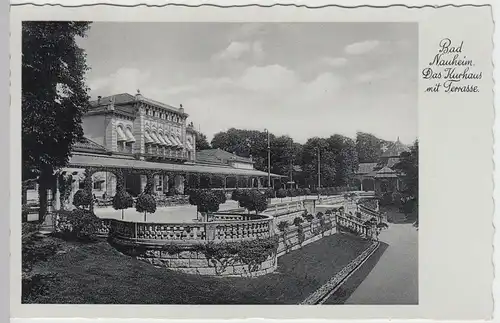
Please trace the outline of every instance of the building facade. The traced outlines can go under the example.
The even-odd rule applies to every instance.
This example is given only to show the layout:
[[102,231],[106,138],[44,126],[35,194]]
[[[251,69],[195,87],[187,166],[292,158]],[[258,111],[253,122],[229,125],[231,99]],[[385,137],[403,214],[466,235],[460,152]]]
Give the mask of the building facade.
[[[148,183],[153,184],[153,195],[172,195],[185,194],[186,188],[213,188],[226,189],[258,187],[266,187],[282,177],[254,169],[252,158],[246,158],[218,149],[196,151],[196,132],[191,124],[186,123],[188,116],[182,107],[177,108],[142,96],[139,91],[135,96],[125,93],[99,98],[91,103],[91,107],[82,119],[84,139],[73,146],[68,166],[58,170],[57,176],[56,191],[51,194],[56,209],[60,206],[60,202],[71,205],[74,193],[80,189],[85,189],[85,177],[91,178],[91,193],[97,198],[110,198],[116,194],[117,182],[121,180],[126,191],[135,196],[143,192]],[[28,188],[27,198],[38,196],[36,186]],[[60,192],[61,183],[66,186],[65,197],[61,199]],[[269,176],[273,182],[268,183]]]

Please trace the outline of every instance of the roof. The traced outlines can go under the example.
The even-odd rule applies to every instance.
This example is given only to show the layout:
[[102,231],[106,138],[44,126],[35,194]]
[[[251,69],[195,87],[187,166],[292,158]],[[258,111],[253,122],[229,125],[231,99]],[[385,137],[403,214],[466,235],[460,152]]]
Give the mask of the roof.
[[72,148],[75,151],[90,151],[99,153],[103,153],[107,152],[107,149],[103,146],[98,144],[94,141],[86,137],[82,137],[84,138],[80,141],[74,144]]
[[233,161],[241,162],[246,163],[253,163],[253,161],[249,158],[239,156],[235,154],[230,153],[221,149],[217,148],[218,149],[209,149],[201,150],[196,153],[196,161],[199,162],[218,164],[226,164]]
[[390,168],[386,166],[381,169],[377,171],[377,174],[390,174],[394,173],[395,174],[396,172]]
[[390,144],[382,154],[382,157],[399,157],[402,152],[410,151],[409,150],[409,148],[405,145],[400,142],[398,137],[396,142]]
[[357,175],[358,174],[367,174],[373,171],[373,170],[377,164],[378,163],[360,163],[358,167]]
[[96,107],[111,104],[109,103],[114,103],[114,105],[121,105],[129,103],[133,103],[139,101],[148,103],[155,106],[159,107],[187,116],[183,109],[174,107],[170,105],[161,102],[145,97],[139,93],[135,96],[128,93],[121,93],[119,94],[112,95],[108,96],[99,98],[101,99],[91,101],[90,104],[92,107]]
[[[68,165],[70,167],[82,167],[91,166],[98,167],[121,168],[170,171],[175,172],[198,173],[215,174],[241,176],[267,176],[267,173],[253,169],[245,169],[223,166],[192,164],[173,164],[152,162],[141,160],[137,160],[130,157],[115,157],[103,155],[91,154],[73,154],[70,158]],[[281,177],[280,175],[274,174],[271,173],[271,177]]]

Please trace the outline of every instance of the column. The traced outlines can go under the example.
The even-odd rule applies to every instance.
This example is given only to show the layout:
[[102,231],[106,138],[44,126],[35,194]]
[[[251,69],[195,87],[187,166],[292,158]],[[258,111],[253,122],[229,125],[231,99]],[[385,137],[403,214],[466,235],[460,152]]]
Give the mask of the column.
[[141,192],[144,192],[147,182],[147,176],[145,175],[140,175],[141,187]]
[[58,210],[62,209],[61,208],[60,199],[59,180],[59,174],[57,174],[56,177],[56,188],[53,205],[53,209]]
[[360,191],[364,191],[363,188],[363,180],[361,177],[360,182]]

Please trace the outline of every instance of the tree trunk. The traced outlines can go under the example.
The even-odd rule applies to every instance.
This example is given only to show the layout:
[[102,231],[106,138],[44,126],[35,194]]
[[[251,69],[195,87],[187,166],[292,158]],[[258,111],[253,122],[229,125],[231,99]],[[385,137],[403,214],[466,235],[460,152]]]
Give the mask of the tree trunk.
[[144,222],[146,222],[147,221],[146,216],[146,212],[144,212]]
[[122,209],[122,220],[124,220],[124,209]]

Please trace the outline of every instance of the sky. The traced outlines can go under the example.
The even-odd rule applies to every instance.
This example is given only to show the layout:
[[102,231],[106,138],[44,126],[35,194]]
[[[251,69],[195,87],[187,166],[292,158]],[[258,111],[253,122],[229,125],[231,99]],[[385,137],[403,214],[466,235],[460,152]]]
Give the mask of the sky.
[[139,90],[143,96],[177,107],[182,104],[190,119],[210,140],[214,134],[232,127],[264,131],[265,128],[277,135],[288,135],[301,144],[312,136],[327,137],[336,133],[355,138],[357,131],[368,132],[386,140],[395,140],[399,137],[403,143],[410,144],[417,138],[418,42],[418,25],[412,23],[177,23],[96,22],[92,24],[87,38],[78,40],[79,45],[86,51],[90,70],[86,76],[92,98],[127,92],[133,95]]

